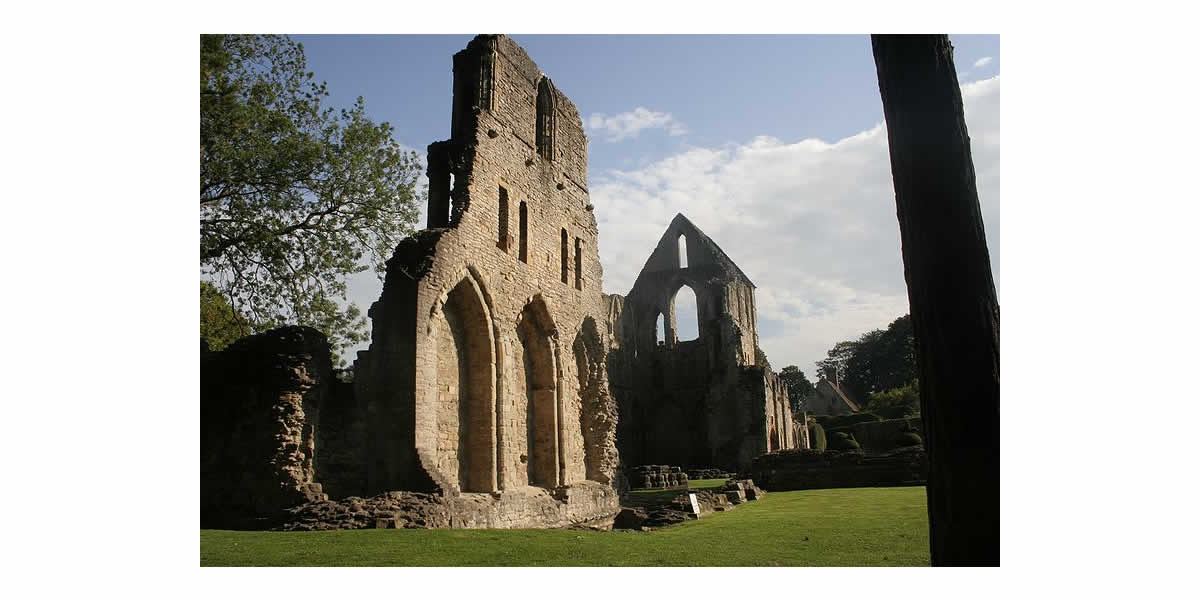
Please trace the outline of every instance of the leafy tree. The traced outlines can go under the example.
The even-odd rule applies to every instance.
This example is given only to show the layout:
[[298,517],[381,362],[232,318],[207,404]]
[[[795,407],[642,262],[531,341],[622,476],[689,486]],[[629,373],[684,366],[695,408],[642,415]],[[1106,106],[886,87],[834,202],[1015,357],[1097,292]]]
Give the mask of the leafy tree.
[[918,383],[914,381],[906,385],[881,392],[872,393],[867,407],[868,411],[887,418],[895,418],[920,414],[920,400]]
[[847,363],[857,349],[857,343],[853,341],[844,341],[837,344],[827,352],[827,358],[816,363],[818,375],[822,378],[829,380],[840,380],[847,369]]
[[789,399],[795,420],[799,420],[806,405],[808,399],[814,391],[814,386],[797,366],[791,365],[785,367],[780,371],[779,376],[786,386],[788,390]]
[[251,324],[235,311],[217,288],[210,283],[202,281],[200,285],[200,336],[211,351],[219,351],[238,339],[249,335],[254,332]]
[[893,321],[885,331],[877,329],[864,334],[854,341],[840,342],[827,352],[827,358],[816,363],[818,368],[825,378],[832,380],[836,378],[841,388],[856,401],[865,403],[871,394],[903,386],[917,378],[912,323],[908,314]]
[[320,104],[329,92],[308,73],[302,46],[286,37],[247,35],[202,35],[200,41],[200,249],[202,277],[211,280],[236,311],[263,329],[288,324],[305,324],[325,332],[336,350],[366,339],[366,321],[356,306],[346,302],[346,277],[372,267],[382,276],[387,259],[400,238],[412,232],[418,213],[415,185],[421,166],[416,152],[404,152],[392,136],[393,128],[386,122],[376,124],[367,116],[361,96],[349,109],[335,110]]

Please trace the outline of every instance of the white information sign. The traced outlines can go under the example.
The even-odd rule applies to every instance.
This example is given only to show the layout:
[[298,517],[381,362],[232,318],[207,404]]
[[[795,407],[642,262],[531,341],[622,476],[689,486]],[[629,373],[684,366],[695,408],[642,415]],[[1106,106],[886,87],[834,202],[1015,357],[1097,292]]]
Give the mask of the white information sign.
[[689,493],[689,497],[693,513],[699,516],[701,512],[695,493]]

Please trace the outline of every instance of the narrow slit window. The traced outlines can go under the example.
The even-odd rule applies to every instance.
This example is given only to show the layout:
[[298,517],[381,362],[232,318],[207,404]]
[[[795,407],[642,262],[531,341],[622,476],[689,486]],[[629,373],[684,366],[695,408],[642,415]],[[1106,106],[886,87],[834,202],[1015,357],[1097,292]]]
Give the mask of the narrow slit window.
[[569,280],[568,246],[568,235],[565,228],[561,230],[560,249],[561,277],[562,283],[567,284]]
[[498,237],[497,246],[503,251],[508,252],[508,247],[509,228],[508,221],[508,194],[506,189],[502,185],[499,188],[498,213]]
[[578,291],[583,289],[582,282],[582,243],[581,239],[577,237],[575,240],[575,287]]
[[519,259],[523,262],[528,263],[528,216],[527,203],[523,200],[519,206]]
[[656,340],[658,345],[661,346],[665,344],[665,336],[664,315],[660,313],[657,318],[656,323]]
[[539,155],[548,160],[554,160],[555,117],[556,105],[553,85],[548,78],[543,77],[539,83],[536,104],[536,144]]
[[678,260],[679,268],[688,268],[687,257],[687,242],[686,237],[681,233],[677,239],[678,249]]
[[479,89],[479,107],[486,110],[493,110],[493,105],[495,74],[495,51],[493,47],[481,57]]

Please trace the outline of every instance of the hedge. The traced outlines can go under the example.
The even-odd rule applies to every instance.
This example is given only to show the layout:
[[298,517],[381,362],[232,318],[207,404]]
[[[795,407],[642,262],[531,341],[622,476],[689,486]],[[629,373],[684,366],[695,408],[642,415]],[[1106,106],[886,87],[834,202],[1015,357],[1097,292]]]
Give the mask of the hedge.
[[827,430],[844,427],[848,427],[858,423],[874,421],[881,421],[878,415],[867,412],[844,415],[832,416],[820,416],[816,417],[819,421]]

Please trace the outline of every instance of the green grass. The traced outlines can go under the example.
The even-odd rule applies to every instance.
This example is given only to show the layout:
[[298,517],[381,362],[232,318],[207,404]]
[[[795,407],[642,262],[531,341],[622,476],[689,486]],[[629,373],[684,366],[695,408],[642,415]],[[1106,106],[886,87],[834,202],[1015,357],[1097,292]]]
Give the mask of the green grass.
[[927,566],[929,562],[925,491],[924,487],[818,490],[768,493],[762,500],[741,505],[733,510],[650,532],[545,530],[369,530],[319,532],[249,532],[206,530],[200,532],[201,566]]

